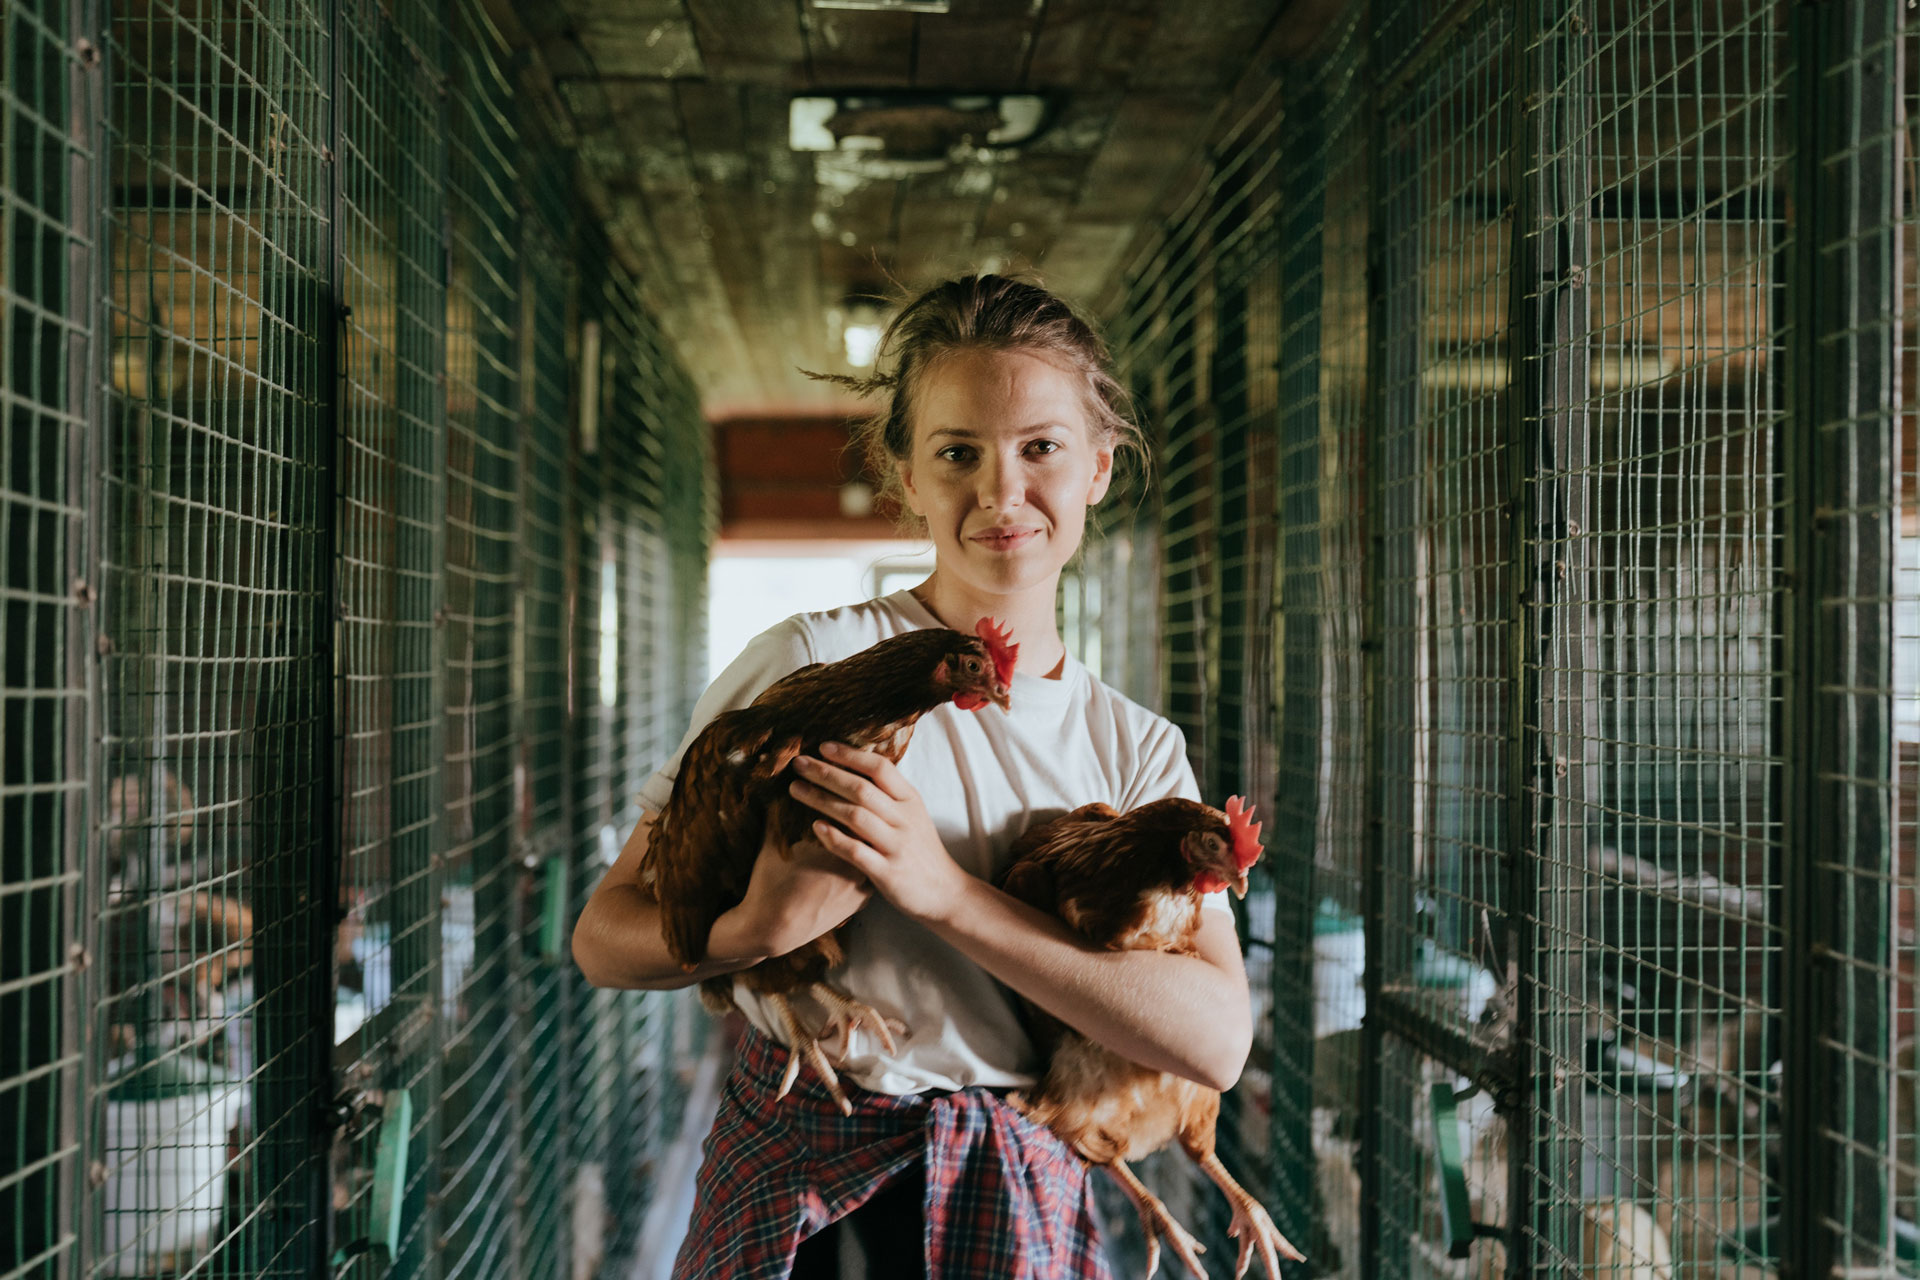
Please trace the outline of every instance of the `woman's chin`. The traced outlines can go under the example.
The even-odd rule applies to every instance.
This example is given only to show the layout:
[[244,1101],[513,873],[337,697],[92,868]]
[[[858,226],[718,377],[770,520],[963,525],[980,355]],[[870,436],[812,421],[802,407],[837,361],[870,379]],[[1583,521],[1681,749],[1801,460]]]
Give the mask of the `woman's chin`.
[[1044,588],[1056,580],[1060,567],[1053,564],[1049,558],[1019,554],[994,553],[988,556],[971,558],[972,577],[983,585],[1002,592]]

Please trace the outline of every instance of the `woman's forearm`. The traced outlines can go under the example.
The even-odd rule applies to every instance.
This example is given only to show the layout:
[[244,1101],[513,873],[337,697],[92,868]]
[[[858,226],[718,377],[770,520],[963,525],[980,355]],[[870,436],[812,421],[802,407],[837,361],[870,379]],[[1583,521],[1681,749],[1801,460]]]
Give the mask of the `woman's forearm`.
[[1203,957],[1144,951],[1112,951],[1091,946],[1056,919],[971,876],[969,884],[951,911],[925,922],[930,929],[1010,987],[1093,1040],[1132,1060],[1224,1091],[1237,1081],[1251,1044],[1251,1016],[1231,926],[1203,941]]
[[587,904],[574,928],[572,947],[574,959],[589,983],[598,987],[659,990],[679,988],[749,967],[769,955],[738,908],[722,914],[715,922],[709,935],[707,959],[688,971],[668,952],[661,929],[659,904],[635,884],[604,885]]

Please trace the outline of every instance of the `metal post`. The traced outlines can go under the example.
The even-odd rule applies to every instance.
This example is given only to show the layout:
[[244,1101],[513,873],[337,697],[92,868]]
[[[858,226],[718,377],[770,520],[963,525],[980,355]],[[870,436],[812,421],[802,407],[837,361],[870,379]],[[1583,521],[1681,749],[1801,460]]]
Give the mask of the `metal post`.
[[1783,1278],[1826,1278],[1838,1265],[1855,1275],[1889,1275],[1893,1262],[1889,1147],[1894,1117],[1891,1093],[1893,749],[1891,715],[1892,571],[1900,397],[1899,113],[1901,41],[1894,4],[1801,5],[1792,10],[1790,117],[1800,122],[1791,174],[1789,409],[1782,461],[1787,515],[1787,688],[1783,703],[1785,845],[1781,896],[1785,913],[1782,1210]]
[[65,313],[74,323],[65,352],[65,402],[74,425],[66,440],[66,493],[84,509],[83,520],[70,525],[65,567],[76,598],[63,637],[68,688],[82,690],[82,707],[65,715],[63,753],[68,787],[62,813],[63,860],[74,887],[64,895],[61,936],[67,938],[73,973],[63,985],[59,1054],[76,1064],[66,1075],[59,1100],[58,1143],[77,1153],[54,1197],[54,1222],[74,1231],[74,1243],[55,1263],[59,1280],[77,1280],[88,1273],[91,1238],[89,1229],[92,1089],[91,1016],[104,991],[100,921],[106,893],[91,823],[102,793],[101,685],[95,637],[101,630],[102,494],[98,479],[106,432],[104,396],[106,362],[104,288],[105,239],[107,54],[100,0],[65,0],[70,47],[66,81],[66,221],[70,230],[65,268]]
[[346,664],[340,565],[342,516],[339,479],[348,429],[349,334],[353,322],[346,298],[345,226],[346,96],[349,91],[342,66],[345,0],[329,0],[327,130],[330,152],[324,159],[328,220],[324,270],[327,281],[323,311],[321,402],[316,413],[316,450],[320,465],[316,503],[323,535],[318,545],[320,590],[315,593],[314,673],[326,688],[315,698],[314,761],[325,762],[312,790],[312,862],[305,870],[312,897],[305,905],[310,1027],[314,1029],[309,1069],[312,1085],[313,1159],[307,1167],[307,1213],[313,1232],[307,1267],[316,1280],[331,1274],[335,1222],[332,1210],[334,1100],[338,1095],[331,1054],[337,975],[333,958],[341,912],[340,807],[347,790],[344,755]]
[[[1390,477],[1408,475],[1418,463],[1411,443],[1419,409],[1420,336],[1417,321],[1423,303],[1417,166],[1407,140],[1388,129],[1384,77],[1396,51],[1379,25],[1370,30],[1370,180],[1368,252],[1370,418],[1366,510],[1369,535],[1365,560],[1366,638],[1363,642],[1368,775],[1362,895],[1365,922],[1364,1017],[1361,1038],[1362,1280],[1397,1280],[1411,1273],[1411,1241],[1395,1227],[1385,1202],[1391,1190],[1383,1157],[1384,1134],[1411,1132],[1411,1098],[1404,1088],[1412,1057],[1404,1041],[1389,1035],[1383,1015],[1385,989],[1404,983],[1411,964],[1412,904],[1407,893],[1414,856],[1411,794],[1389,792],[1388,779],[1411,779],[1415,765],[1411,735],[1387,727],[1414,723],[1415,597],[1411,589],[1388,595],[1382,584],[1391,568],[1410,580],[1417,550],[1408,534],[1389,542],[1385,497]],[[1395,670],[1409,677],[1395,686],[1387,677]],[[1393,645],[1400,661],[1389,662],[1388,645]],[[1385,702],[1396,699],[1393,715]]]
[[1514,1003],[1515,1094],[1509,1120],[1507,1269],[1514,1280],[1536,1274],[1538,1243],[1565,1256],[1579,1257],[1578,1224],[1563,1194],[1536,1198],[1538,1168],[1559,1187],[1578,1186],[1578,1145],[1563,1138],[1537,1148],[1537,1117],[1560,1112],[1552,1059],[1577,1053],[1577,1015],[1544,1002],[1543,993],[1572,991],[1569,958],[1541,947],[1535,922],[1559,920],[1574,892],[1567,871],[1586,862],[1584,829],[1595,762],[1583,716],[1597,703],[1590,629],[1582,624],[1583,589],[1591,582],[1582,537],[1593,528],[1585,470],[1591,453],[1589,339],[1590,163],[1582,151],[1592,101],[1581,72],[1586,28],[1572,0],[1563,20],[1560,5],[1526,4],[1511,43],[1517,72],[1507,173],[1512,200],[1508,394],[1506,404],[1509,585],[1506,976]]
[[1294,887],[1277,895],[1271,982],[1276,1031],[1295,1028],[1301,1044],[1273,1044],[1272,1150],[1276,1153],[1275,1202],[1281,1229],[1312,1258],[1322,1248],[1324,1207],[1313,1151],[1313,1085],[1316,1065],[1313,924],[1320,894],[1316,872],[1325,718],[1319,690],[1330,657],[1323,627],[1322,573],[1327,552],[1322,539],[1321,318],[1324,298],[1327,97],[1317,86],[1287,96],[1280,146],[1282,194],[1278,212],[1280,369],[1276,489],[1288,497],[1279,513],[1274,684],[1277,776],[1273,846],[1275,880]]

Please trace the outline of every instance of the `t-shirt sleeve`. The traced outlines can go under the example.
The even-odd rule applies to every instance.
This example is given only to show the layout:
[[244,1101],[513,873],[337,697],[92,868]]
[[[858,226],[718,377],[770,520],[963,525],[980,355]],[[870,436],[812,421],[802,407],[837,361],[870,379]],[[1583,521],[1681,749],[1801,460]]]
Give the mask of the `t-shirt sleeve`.
[[[1175,797],[1199,801],[1203,800],[1188,756],[1183,732],[1170,722],[1162,720],[1159,724],[1160,732],[1148,738],[1140,753],[1140,768],[1126,802],[1119,807],[1123,813],[1155,800]],[[1217,910],[1231,914],[1231,904],[1225,889],[1203,896],[1202,909]]]
[[697,702],[688,729],[670,758],[642,786],[637,797],[644,812],[657,814],[667,805],[683,754],[695,738],[718,714],[747,706],[770,685],[799,668],[815,661],[808,633],[802,621],[791,618],[756,636],[710,685]]
[[1146,733],[1138,754],[1138,765],[1132,782],[1118,807],[1123,813],[1153,801],[1169,798],[1202,799],[1186,749],[1184,734],[1172,722],[1156,718],[1155,732]]

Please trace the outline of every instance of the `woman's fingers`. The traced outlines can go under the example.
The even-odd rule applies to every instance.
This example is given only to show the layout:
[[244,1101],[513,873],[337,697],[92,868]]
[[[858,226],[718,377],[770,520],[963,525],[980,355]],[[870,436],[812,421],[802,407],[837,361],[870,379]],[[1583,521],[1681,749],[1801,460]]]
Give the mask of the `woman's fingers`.
[[876,781],[862,774],[806,757],[797,757],[794,763],[795,770],[806,780],[855,804],[878,811],[889,801],[897,802],[901,798],[891,794]]
[[871,839],[883,825],[871,809],[808,781],[797,780],[790,784],[790,794],[796,799],[832,819],[852,832]]
[[836,742],[826,742],[821,745],[822,756],[846,770],[866,777],[881,791],[895,801],[905,802],[913,798],[916,793],[892,760],[876,752],[864,751]]
[[876,868],[875,864],[883,864],[884,860],[868,845],[830,823],[818,821],[812,825],[815,836],[827,851],[843,859],[863,874],[870,876]]

